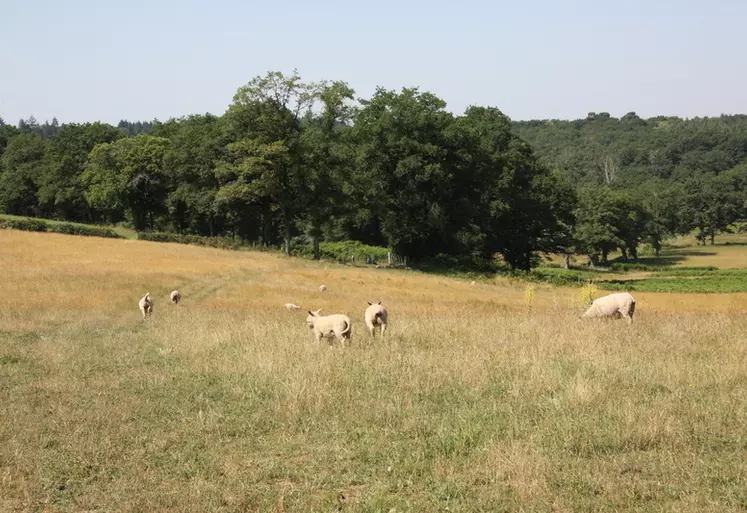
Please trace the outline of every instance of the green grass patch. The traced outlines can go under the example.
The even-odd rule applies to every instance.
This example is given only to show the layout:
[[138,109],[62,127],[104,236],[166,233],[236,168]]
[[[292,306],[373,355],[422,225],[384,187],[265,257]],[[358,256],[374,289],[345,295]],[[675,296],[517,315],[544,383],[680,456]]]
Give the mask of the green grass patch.
[[617,290],[651,292],[692,293],[736,293],[747,292],[747,278],[738,279],[728,276],[713,276],[701,278],[694,277],[690,278],[649,278],[638,280],[610,280],[596,282],[600,288],[608,290]]

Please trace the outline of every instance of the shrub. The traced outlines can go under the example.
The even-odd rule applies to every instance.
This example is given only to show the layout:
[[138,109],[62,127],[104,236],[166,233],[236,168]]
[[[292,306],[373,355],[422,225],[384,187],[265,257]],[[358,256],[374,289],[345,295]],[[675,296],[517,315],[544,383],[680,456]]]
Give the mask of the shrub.
[[66,223],[60,223],[58,224],[51,224],[47,227],[47,231],[64,234],[101,237],[110,238],[121,238],[121,236],[109,228]]
[[[373,263],[386,262],[389,249],[375,246],[370,246],[357,241],[342,241],[340,242],[320,242],[320,257],[323,258],[346,262],[351,260],[363,263]],[[293,248],[293,252],[298,256],[311,258],[313,255],[313,246],[310,244],[298,244]]]
[[29,218],[23,219],[12,219],[0,218],[0,228],[5,229],[11,229],[27,231],[45,232],[49,229],[45,222],[38,220]]
[[228,249],[235,250],[239,248],[241,244],[232,239],[224,237],[204,237],[193,235],[185,235],[161,232],[138,232],[138,240],[143,240],[157,242],[175,243],[196,245],[221,249]]

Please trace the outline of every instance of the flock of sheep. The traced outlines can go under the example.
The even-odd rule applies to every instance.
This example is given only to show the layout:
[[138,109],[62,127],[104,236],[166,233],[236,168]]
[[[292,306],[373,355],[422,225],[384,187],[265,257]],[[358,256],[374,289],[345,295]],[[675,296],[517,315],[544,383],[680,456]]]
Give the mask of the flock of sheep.
[[[321,309],[314,311],[309,310],[306,320],[307,325],[314,333],[316,339],[318,343],[323,338],[337,338],[342,345],[352,337],[352,323],[350,318],[345,314],[320,315]],[[609,318],[616,319],[625,318],[631,325],[636,306],[636,301],[630,293],[614,293],[595,300],[580,318]],[[388,320],[388,313],[386,308],[379,302],[375,304],[368,302],[368,306],[364,313],[364,320],[371,336],[375,338],[375,330],[379,328],[382,339],[386,331]],[[144,319],[152,314],[154,304],[149,292],[139,300],[139,307]],[[177,289],[170,293],[170,301],[177,306],[181,300],[181,294]],[[287,311],[300,310],[300,306],[288,302],[284,307]],[[321,293],[328,288],[322,284],[319,288]]]

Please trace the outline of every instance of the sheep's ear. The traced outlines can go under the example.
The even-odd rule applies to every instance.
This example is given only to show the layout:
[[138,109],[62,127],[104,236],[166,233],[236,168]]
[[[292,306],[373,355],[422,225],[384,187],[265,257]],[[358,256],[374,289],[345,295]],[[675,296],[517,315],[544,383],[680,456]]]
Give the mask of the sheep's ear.
[[313,316],[315,315],[314,312],[313,312],[310,310],[308,311],[309,315]]
[[317,316],[322,310],[322,309],[318,309],[315,313]]
[[372,303],[370,302],[366,302],[369,304],[367,305],[372,305]]
[[380,301],[376,304],[381,305],[381,301]]

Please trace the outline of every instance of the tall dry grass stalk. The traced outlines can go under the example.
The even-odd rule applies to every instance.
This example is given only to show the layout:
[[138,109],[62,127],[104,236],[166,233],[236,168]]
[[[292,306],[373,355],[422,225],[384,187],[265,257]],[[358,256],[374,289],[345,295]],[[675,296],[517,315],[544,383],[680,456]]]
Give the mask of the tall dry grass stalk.
[[[420,273],[345,268],[264,255],[130,241],[109,241],[44,234],[0,232],[0,266],[7,274],[0,287],[0,511],[352,511],[740,511],[745,507],[747,478],[744,435],[747,430],[747,356],[744,296],[637,295],[636,323],[579,321],[573,308],[563,309],[580,291],[537,286],[532,291],[532,317],[526,316],[526,289],[503,282],[475,285]],[[354,322],[352,347],[315,343],[303,320],[308,308],[349,314]],[[386,342],[369,340],[362,317],[370,298],[383,298],[392,317]],[[148,290],[156,299],[154,317],[143,322],[136,302]],[[167,302],[173,287],[185,294],[178,309]],[[281,305],[290,301],[305,307],[301,312],[286,312]],[[329,289],[322,295],[315,288],[323,281]]]

